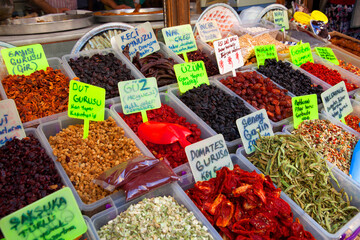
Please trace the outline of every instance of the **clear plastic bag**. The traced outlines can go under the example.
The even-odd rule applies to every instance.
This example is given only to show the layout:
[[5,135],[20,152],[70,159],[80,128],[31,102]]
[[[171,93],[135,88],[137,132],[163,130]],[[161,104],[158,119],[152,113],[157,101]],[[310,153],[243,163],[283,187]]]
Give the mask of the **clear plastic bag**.
[[174,173],[166,159],[162,160],[157,159],[144,156],[138,156],[116,166],[100,174],[93,182],[98,185],[109,191],[113,191],[120,188],[125,191],[127,201],[131,200],[150,191],[151,189],[159,187],[167,183],[179,180],[176,174]]

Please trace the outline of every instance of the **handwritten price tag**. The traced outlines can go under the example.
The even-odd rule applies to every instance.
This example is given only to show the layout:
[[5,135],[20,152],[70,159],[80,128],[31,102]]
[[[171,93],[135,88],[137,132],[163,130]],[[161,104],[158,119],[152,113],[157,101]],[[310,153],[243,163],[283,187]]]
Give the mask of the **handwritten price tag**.
[[0,147],[6,143],[6,142],[10,141],[16,137],[19,139],[26,137],[21,120],[20,119],[16,106],[16,105],[13,99],[6,99],[8,100],[4,100],[0,101]]
[[200,86],[201,84],[205,84],[209,85],[209,82],[207,74],[204,63],[203,61],[195,61],[197,62],[192,62],[174,65],[174,69],[177,79],[179,87],[180,92],[183,93],[193,88]]
[[47,239],[74,239],[84,234],[87,230],[87,226],[79,209],[70,188],[66,187],[33,203],[1,219],[0,222],[1,229],[6,239],[28,240]]
[[217,21],[213,20],[211,21],[201,22],[197,22],[196,25],[201,41],[208,42],[216,40],[223,38],[222,37],[216,22]]
[[148,21],[144,23],[139,25],[132,29],[126,31],[116,36],[112,37],[111,41],[113,48],[123,51],[125,47],[129,44],[130,48],[130,53],[129,51],[130,58],[134,57],[137,52],[139,52],[141,58],[151,54],[159,50],[160,50],[160,46],[157,40],[151,25]]
[[332,49],[331,48],[323,47],[315,47],[315,50],[318,55],[322,58],[331,62],[336,65],[339,65],[339,62]]
[[195,181],[205,181],[217,176],[216,175],[216,172],[225,166],[232,170],[233,166],[230,156],[229,152],[226,146],[226,143],[222,134],[219,134],[214,136],[190,145],[185,148],[185,150]]
[[292,106],[293,114],[294,128],[297,129],[300,124],[305,120],[319,119],[318,112],[318,106],[317,97],[316,93],[311,95],[307,95],[295,97],[292,98]]
[[300,66],[305,63],[310,61],[311,62],[313,63],[314,62],[311,50],[310,44],[308,43],[304,43],[302,44],[297,45],[293,46],[290,46],[290,53],[291,59],[294,64],[298,66]]
[[273,59],[275,58],[278,62],[278,57],[275,45],[273,44],[269,45],[254,46],[256,57],[258,68],[260,65],[264,65],[266,59]]
[[321,94],[321,96],[324,106],[326,112],[327,112],[333,117],[337,119],[341,119],[341,120],[353,111],[352,105],[350,101],[348,93],[346,89],[345,83],[343,81],[330,88]]
[[224,74],[231,71],[233,72],[233,75],[235,75],[235,69],[239,68],[244,65],[243,58],[241,54],[240,45],[239,43],[238,36],[232,36],[227,38],[216,41],[214,41],[214,47],[217,61],[220,73],[220,74]]
[[161,102],[158,89],[156,78],[152,77],[152,78],[137,79],[133,80],[119,82],[118,85],[123,113],[126,114],[130,114],[138,112],[141,112],[144,122],[148,121],[146,114],[146,110],[156,109],[161,107]]
[[260,110],[255,112],[238,119],[237,118],[236,124],[240,134],[246,153],[249,154],[255,151],[256,140],[259,139],[259,132],[261,136],[272,136],[274,135],[272,127],[265,109]]
[[1,49],[1,53],[3,58],[7,69],[9,74],[16,75],[29,75],[36,71],[41,70],[46,70],[49,65],[44,52],[43,47],[39,44],[35,44],[33,45],[29,45],[21,47]]
[[287,31],[289,28],[288,14],[287,11],[283,10],[275,10],[274,12],[273,10],[274,23],[282,28],[285,28]]
[[68,111],[68,116],[72,118],[84,119],[84,138],[87,138],[88,134],[89,126],[89,121],[103,121],[105,112],[105,89],[95,86],[77,81],[71,79],[70,84],[69,94]]
[[180,54],[197,50],[197,47],[195,39],[192,30],[190,23],[185,25],[182,25],[173,27],[165,28],[162,29],[163,36],[166,44],[171,50],[177,54]]

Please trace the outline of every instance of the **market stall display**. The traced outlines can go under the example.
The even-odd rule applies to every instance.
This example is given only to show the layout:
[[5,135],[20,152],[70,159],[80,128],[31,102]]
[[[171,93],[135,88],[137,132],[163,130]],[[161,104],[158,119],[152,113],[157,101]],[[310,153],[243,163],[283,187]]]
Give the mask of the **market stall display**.
[[[219,71],[217,64],[214,64],[214,63],[207,54],[202,51],[198,49],[198,50],[192,52],[188,52],[187,55],[189,61],[203,61],[205,65],[206,70],[208,77],[209,77],[220,74]],[[181,55],[180,56],[183,60],[183,55]]]
[[50,66],[46,71],[42,70],[36,71],[30,75],[9,75],[1,79],[0,91],[3,99],[9,98],[14,99],[22,122],[26,128],[37,124],[55,119],[63,112],[67,110],[69,86],[69,75],[62,65],[60,59],[56,58],[49,58],[48,61]]
[[295,29],[291,29],[287,31],[287,34],[291,37],[298,40],[298,41],[300,40],[304,43],[309,43],[311,47],[322,46],[326,44],[325,42],[313,37],[311,33],[307,31],[301,31]]
[[84,28],[92,25],[94,21],[94,18],[91,13],[86,13],[84,14],[51,14],[38,17],[18,19],[8,19],[0,22],[0,35],[16,35],[33,34],[55,32]]
[[331,37],[330,42],[334,45],[338,47],[359,57],[360,55],[360,40],[355,39],[341,33],[337,32],[331,32],[330,35]]

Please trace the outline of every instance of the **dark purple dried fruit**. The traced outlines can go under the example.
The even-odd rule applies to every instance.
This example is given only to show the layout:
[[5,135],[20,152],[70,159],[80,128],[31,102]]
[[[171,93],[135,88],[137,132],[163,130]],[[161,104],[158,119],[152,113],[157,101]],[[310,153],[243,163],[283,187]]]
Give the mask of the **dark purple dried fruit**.
[[[187,55],[188,59],[192,61],[203,61],[205,65],[206,70],[208,77],[220,74],[218,69],[217,65],[214,64],[210,58],[205,55],[206,54],[199,50],[192,52],[188,52]],[[183,58],[183,55],[178,55],[182,58]]]

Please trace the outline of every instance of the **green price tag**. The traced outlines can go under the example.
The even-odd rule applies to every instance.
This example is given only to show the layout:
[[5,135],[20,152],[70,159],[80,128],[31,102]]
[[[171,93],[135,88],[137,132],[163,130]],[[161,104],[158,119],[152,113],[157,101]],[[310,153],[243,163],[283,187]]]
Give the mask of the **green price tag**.
[[266,59],[273,59],[275,58],[278,62],[278,57],[275,45],[273,44],[269,45],[254,46],[256,57],[258,68],[260,65],[264,65]]
[[203,61],[197,61],[195,62],[191,62],[180,64],[178,64],[174,65],[174,69],[179,87],[180,92],[183,93],[195,87],[197,87],[204,83],[208,85],[209,85],[209,82],[205,66]]
[[0,224],[1,230],[7,240],[29,240],[52,239],[74,239],[84,234],[87,230],[87,226],[70,188],[65,187],[15,212],[1,219]]
[[325,111],[333,117],[337,119],[342,120],[345,122],[344,118],[353,111],[353,109],[344,81],[343,81],[330,88],[321,94],[321,96],[324,106]]
[[287,31],[289,28],[288,14],[287,11],[283,10],[275,10],[274,12],[273,10],[274,23],[282,28],[285,28]]
[[19,47],[2,49],[1,52],[3,58],[7,69],[9,74],[16,75],[29,75],[36,71],[41,70],[46,70],[49,65],[44,52],[43,47],[39,44],[33,44],[35,45],[30,45]]
[[336,65],[339,65],[339,62],[332,49],[327,47],[315,47],[315,50],[318,55],[322,58],[331,62]]
[[103,121],[105,112],[105,89],[78,81],[72,80],[70,82],[69,96],[68,109],[68,116],[72,118],[84,119],[84,140],[88,135],[89,125],[89,121]]
[[118,83],[118,87],[120,94],[121,103],[124,114],[130,114],[138,112],[141,112],[143,119],[143,123],[148,121],[146,114],[146,110],[156,109],[161,107],[161,102],[158,88],[156,78],[152,77],[150,78],[138,79],[126,81],[122,81]]
[[291,59],[294,64],[298,66],[300,66],[305,63],[310,61],[310,62],[314,63],[313,57],[312,55],[311,48],[309,43],[302,43],[304,44],[299,44],[294,46],[290,46],[290,53]]
[[297,129],[300,124],[305,120],[319,119],[318,118],[318,108],[317,95],[315,94],[310,94],[312,95],[307,95],[295,97],[292,98],[292,104],[293,116],[294,128]]
[[231,171],[233,168],[233,166],[229,152],[227,148],[225,140],[222,134],[218,134],[208,138],[185,147],[185,152],[192,172],[194,177],[195,181],[206,181],[212,178],[216,177],[216,172],[224,167],[228,167]]
[[183,54],[184,56],[185,61],[188,62],[187,59],[186,54],[187,52],[196,51],[197,49],[196,41],[195,40],[192,29],[190,24],[185,24],[187,25],[182,25],[173,27],[165,28],[162,29],[163,36],[166,44],[171,50],[177,54]]

